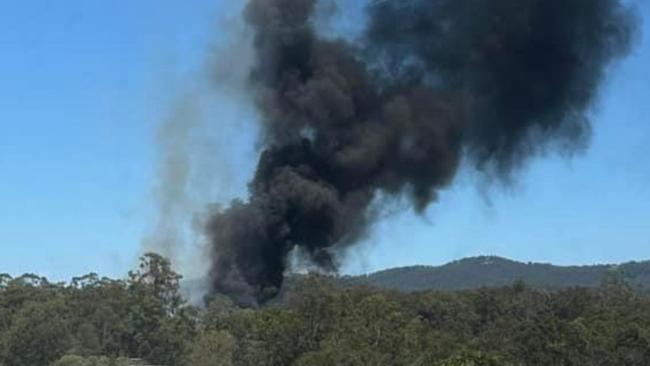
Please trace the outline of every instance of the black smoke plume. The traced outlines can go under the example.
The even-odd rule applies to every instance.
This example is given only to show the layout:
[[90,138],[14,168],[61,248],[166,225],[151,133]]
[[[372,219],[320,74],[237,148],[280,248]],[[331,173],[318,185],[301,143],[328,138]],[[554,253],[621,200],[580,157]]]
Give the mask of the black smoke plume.
[[363,38],[353,41],[321,36],[314,27],[317,0],[249,0],[243,15],[254,33],[255,65],[249,78],[262,123],[263,148],[247,201],[233,201],[229,207],[216,210],[208,221],[208,232],[213,250],[212,289],[254,304],[272,297],[282,285],[288,254],[296,248],[316,265],[327,270],[336,270],[335,254],[359,240],[372,221],[371,203],[380,197],[408,196],[415,211],[422,212],[453,179],[462,159],[486,174],[508,177],[528,159],[552,147],[571,149],[583,146],[590,134],[589,112],[609,63],[628,52],[636,23],[631,10],[618,0],[390,0],[373,2],[367,7],[368,23]]

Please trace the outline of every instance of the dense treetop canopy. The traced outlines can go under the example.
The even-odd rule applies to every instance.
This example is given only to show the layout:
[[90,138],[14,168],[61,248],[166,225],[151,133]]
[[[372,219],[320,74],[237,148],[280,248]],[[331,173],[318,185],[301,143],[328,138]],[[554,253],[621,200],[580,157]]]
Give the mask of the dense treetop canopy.
[[311,275],[300,278],[281,302],[254,309],[238,307],[230,298],[218,294],[206,297],[205,306],[195,307],[187,304],[179,294],[180,276],[173,271],[168,260],[153,253],[143,256],[139,267],[124,280],[114,280],[91,274],[76,278],[69,283],[51,283],[45,278],[29,274],[15,278],[5,275],[0,276],[0,366],[127,366],[139,359],[150,364],[175,366],[278,365],[313,366],[326,365],[437,365],[441,366],[520,365],[650,365],[650,298],[632,289],[614,271],[596,288],[570,288],[554,291],[535,289],[520,280],[504,287],[461,291],[398,292],[354,284],[343,286],[329,277]]

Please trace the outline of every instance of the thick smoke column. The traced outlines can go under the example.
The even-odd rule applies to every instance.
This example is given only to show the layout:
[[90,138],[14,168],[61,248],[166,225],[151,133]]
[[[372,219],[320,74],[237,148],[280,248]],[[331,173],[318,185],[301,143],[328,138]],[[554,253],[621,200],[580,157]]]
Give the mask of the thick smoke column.
[[214,289],[250,302],[264,301],[281,287],[289,252],[297,248],[315,264],[330,271],[336,268],[333,254],[362,237],[371,222],[370,204],[381,194],[385,197],[407,195],[419,213],[435,200],[439,190],[451,183],[462,159],[467,159],[486,174],[510,175],[529,158],[556,144],[565,148],[581,147],[590,135],[588,112],[610,62],[628,52],[635,22],[630,10],[618,0],[380,0],[368,6],[368,28],[359,43],[329,39],[318,34],[313,25],[317,0],[249,0],[244,15],[253,32],[256,61],[250,80],[263,125],[263,149],[254,178],[250,183],[248,201],[233,201],[229,207],[215,211],[207,226],[214,256],[211,274]]

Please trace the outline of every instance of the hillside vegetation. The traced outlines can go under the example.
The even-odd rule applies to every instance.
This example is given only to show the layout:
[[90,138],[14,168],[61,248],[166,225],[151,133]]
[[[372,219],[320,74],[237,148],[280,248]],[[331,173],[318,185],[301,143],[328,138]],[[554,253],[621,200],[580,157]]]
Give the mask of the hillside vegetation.
[[636,289],[643,289],[644,285],[650,284],[650,262],[630,262],[619,265],[557,266],[552,264],[532,263],[524,263],[493,256],[482,256],[462,259],[440,266],[415,266],[390,269],[373,273],[365,276],[347,277],[346,279],[354,283],[361,283],[388,289],[393,289],[405,291],[444,290],[454,290],[477,289],[483,287],[499,287],[511,285],[515,281],[521,280],[531,287],[550,290],[571,287],[598,287],[606,277],[614,273],[619,276],[630,286]]
[[[295,277],[283,301],[255,309],[239,307],[222,295],[212,296],[206,307],[191,307],[180,295],[180,276],[174,272],[166,259],[152,253],[142,257],[140,266],[124,280],[101,278],[93,274],[73,279],[70,283],[53,283],[32,274],[19,277],[0,276],[0,366],[89,366],[128,365],[136,358],[151,364],[173,366],[331,366],[472,366],[585,365],[602,366],[619,365],[646,366],[650,364],[650,297],[633,289],[616,269],[610,268],[597,286],[564,288],[551,291],[533,287],[518,279],[503,287],[453,291],[427,291],[407,292],[362,285],[357,282],[314,275]],[[492,265],[482,258],[452,263],[448,266]],[[385,278],[391,272],[380,272],[364,279]],[[417,271],[399,269],[397,273],[410,276]]]
[[[611,264],[576,266],[560,266],[543,263],[525,263],[495,256],[480,256],[466,258],[438,266],[413,266],[393,268],[359,276],[343,276],[330,279],[339,286],[357,286],[361,285],[406,292],[436,290],[446,290],[450,291],[479,289],[484,287],[494,288],[512,285],[515,281],[523,281],[527,286],[538,289],[555,290],[573,287],[585,287],[592,288],[599,287],[606,278],[613,275],[617,276],[628,286],[636,291],[646,292],[650,283],[650,261],[624,263],[615,265]],[[183,295],[194,303],[200,303],[207,284],[207,280],[188,280],[181,283]],[[290,274],[281,295],[285,296],[305,276],[296,274]]]

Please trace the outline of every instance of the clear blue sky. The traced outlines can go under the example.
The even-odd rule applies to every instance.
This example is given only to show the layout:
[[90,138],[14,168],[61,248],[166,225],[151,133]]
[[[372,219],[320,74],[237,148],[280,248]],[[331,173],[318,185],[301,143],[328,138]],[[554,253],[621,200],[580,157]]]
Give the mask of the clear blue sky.
[[[138,1],[28,0],[0,4],[0,259],[0,272],[12,273],[35,272],[60,280],[91,271],[121,277],[134,263],[143,237],[152,224],[151,192],[156,159],[154,139],[156,126],[169,114],[178,95],[204,73],[205,66],[218,56],[215,45],[229,36],[223,20],[235,15],[239,1],[202,0],[189,2],[144,0]],[[633,55],[613,69],[594,114],[595,132],[591,147],[582,155],[568,160],[555,156],[533,161],[513,188],[490,187],[486,196],[471,174],[460,174],[457,184],[443,194],[440,203],[431,207],[424,219],[406,213],[383,220],[365,244],[352,252],[343,270],[356,273],[393,266],[413,264],[438,264],[467,255],[494,254],[521,260],[573,264],[650,259],[650,53],[650,26],[645,24]],[[242,123],[224,131],[220,141],[235,141],[216,148],[228,159],[228,180],[214,173],[215,186],[226,187],[214,196],[220,199],[242,192],[255,160],[252,148],[238,145],[255,137],[250,124]],[[236,117],[217,108],[209,117],[224,120]],[[641,15],[650,20],[650,3],[640,2]]]

